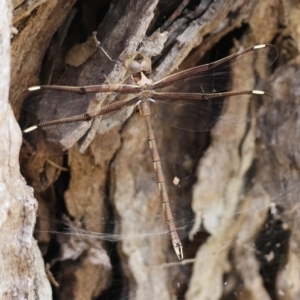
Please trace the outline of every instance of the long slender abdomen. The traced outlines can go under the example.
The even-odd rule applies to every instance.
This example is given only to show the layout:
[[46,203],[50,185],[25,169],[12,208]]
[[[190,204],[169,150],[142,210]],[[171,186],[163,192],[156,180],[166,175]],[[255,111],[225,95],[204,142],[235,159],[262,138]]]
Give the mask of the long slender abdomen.
[[173,216],[170,205],[168,196],[164,177],[160,159],[159,154],[157,148],[155,137],[153,131],[150,120],[150,109],[149,102],[141,102],[139,107],[141,115],[145,118],[147,130],[149,145],[151,150],[152,158],[156,175],[156,179],[160,193],[161,200],[163,208],[165,219],[167,223],[171,239],[172,244],[176,254],[181,261],[183,258],[183,254],[182,245],[177,233],[173,218]]

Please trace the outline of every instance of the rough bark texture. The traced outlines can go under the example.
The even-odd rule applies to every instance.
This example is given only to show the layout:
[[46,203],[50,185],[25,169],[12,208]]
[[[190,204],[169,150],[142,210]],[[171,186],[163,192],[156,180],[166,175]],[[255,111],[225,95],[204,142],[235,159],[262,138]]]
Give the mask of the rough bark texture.
[[32,188],[28,187],[20,173],[18,156],[21,143],[21,132],[8,101],[11,68],[10,67],[11,56],[10,55],[10,46],[12,9],[10,1],[0,1],[0,9],[1,13],[0,24],[0,89],[1,93],[0,116],[0,131],[1,139],[0,154],[1,152],[0,161],[1,168],[0,175],[0,241],[0,259],[1,263],[0,272],[0,299],[36,299],[36,295],[44,299],[51,299],[52,295],[51,287],[45,273],[44,264],[41,253],[39,249],[36,241],[33,237],[34,225],[35,227],[37,203],[33,196],[33,192]]
[[[143,119],[137,118],[99,134],[97,120],[81,141],[81,149],[89,147],[84,154],[72,148],[67,155],[21,154],[21,169],[28,183],[34,187],[38,201],[38,216],[35,236],[45,261],[50,266],[49,279],[56,299],[300,299],[299,210],[299,181],[300,163],[298,147],[299,132],[300,76],[300,8],[298,2],[286,0],[256,1],[161,1],[85,1],[46,1],[14,2],[14,26],[19,31],[12,40],[11,55],[11,103],[18,117],[24,96],[22,90],[41,81],[68,85],[99,84],[105,82],[124,82],[128,76],[121,66],[111,61],[98,49],[94,51],[89,35],[95,30],[103,48],[115,60],[122,59],[138,49],[155,58],[153,63],[154,79],[159,79],[175,71],[215,60],[214,49],[220,58],[252,45],[270,43],[278,47],[280,57],[272,69],[260,75],[255,87],[250,81],[240,88],[233,83],[234,90],[262,89],[270,92],[274,99],[274,108],[263,116],[241,125],[225,129],[219,128],[208,134],[181,131],[155,123],[154,128],[168,184],[171,203],[179,233],[183,241],[185,260],[178,263],[168,237],[154,174]],[[15,259],[23,259],[22,253],[32,247],[24,268],[29,282],[33,277],[34,270],[44,270],[28,227],[33,226],[35,209],[29,188],[25,189],[19,177],[15,158],[1,165],[13,165],[9,178],[13,185],[7,188],[24,207],[23,230],[27,243]],[[51,299],[43,274],[36,271],[34,279],[41,288],[35,288],[41,299]],[[170,23],[166,21],[182,2],[187,4]],[[17,147],[15,135],[12,148],[8,148],[3,159],[15,154]],[[14,256],[2,254],[2,259],[15,268]],[[63,143],[67,146],[71,146],[78,137],[70,134]],[[57,104],[57,98],[49,100],[49,113]],[[12,208],[13,214],[20,222],[21,209]],[[171,183],[175,176],[181,180],[177,187]],[[5,108],[2,120],[11,120]],[[65,59],[77,67],[64,65]],[[19,284],[10,279],[10,286]],[[163,28],[167,32],[160,33],[158,28]],[[7,92],[7,81],[2,96]],[[35,264],[29,263],[36,256]],[[71,10],[74,4],[78,12]],[[8,232],[2,227],[1,234]]]

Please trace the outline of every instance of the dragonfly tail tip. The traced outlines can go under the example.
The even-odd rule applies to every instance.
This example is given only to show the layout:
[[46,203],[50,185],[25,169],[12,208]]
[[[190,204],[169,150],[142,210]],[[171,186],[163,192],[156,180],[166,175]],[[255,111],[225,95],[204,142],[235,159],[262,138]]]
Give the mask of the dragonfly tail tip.
[[173,245],[173,247],[177,256],[179,260],[183,260],[184,256],[183,255],[183,248],[181,244],[182,243]]

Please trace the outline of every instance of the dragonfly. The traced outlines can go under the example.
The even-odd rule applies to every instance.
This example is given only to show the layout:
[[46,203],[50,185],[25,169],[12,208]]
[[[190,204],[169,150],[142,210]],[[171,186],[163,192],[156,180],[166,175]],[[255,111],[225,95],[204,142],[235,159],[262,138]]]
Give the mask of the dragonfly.
[[[158,149],[153,129],[151,124],[152,106],[156,109],[154,117],[164,123],[177,128],[194,131],[208,131],[218,127],[234,126],[247,121],[264,113],[272,107],[272,98],[270,94],[260,90],[232,90],[233,86],[240,86],[247,81],[256,77],[260,74],[278,58],[278,52],[275,46],[268,44],[263,44],[248,48],[214,62],[194,67],[168,76],[155,82],[151,79],[152,69],[151,59],[145,55],[139,52],[134,53],[124,62],[124,66],[130,75],[132,84],[111,83],[98,85],[77,86],[44,85],[28,87],[29,93],[43,92],[48,93],[53,97],[70,94],[80,101],[84,101],[86,95],[91,95],[87,99],[108,93],[114,93],[118,95],[108,102],[101,102],[99,107],[83,105],[82,112],[75,111],[76,103],[69,108],[68,115],[59,115],[54,119],[47,119],[41,112],[47,110],[52,100],[46,101],[43,108],[38,114],[39,119],[36,124],[25,129],[22,133],[27,134],[38,129],[48,133],[50,137],[65,135],[62,125],[88,123],[96,119],[100,119],[100,128],[102,120],[118,116],[123,112],[128,116],[138,109],[145,122],[149,144],[162,206],[172,245],[179,260],[184,258],[182,245],[176,229]],[[41,105],[39,101],[34,100],[27,105],[27,109],[34,111]],[[247,109],[249,104],[255,105],[255,109]],[[55,111],[59,112],[59,108]]]

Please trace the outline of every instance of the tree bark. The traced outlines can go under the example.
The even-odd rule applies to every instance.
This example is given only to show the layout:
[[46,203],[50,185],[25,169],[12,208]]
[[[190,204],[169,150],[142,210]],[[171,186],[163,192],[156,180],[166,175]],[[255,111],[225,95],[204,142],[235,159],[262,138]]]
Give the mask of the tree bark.
[[[81,129],[80,146],[71,148],[66,155],[57,154],[49,156],[38,149],[37,154],[21,152],[21,170],[28,183],[33,186],[39,203],[35,233],[41,254],[31,234],[35,218],[35,203],[30,188],[26,188],[20,177],[16,159],[19,137],[15,130],[6,147],[3,142],[3,166],[10,166],[0,182],[12,184],[5,188],[5,197],[11,194],[12,209],[3,201],[7,217],[1,224],[14,223],[13,232],[21,232],[22,238],[11,234],[17,241],[3,245],[3,260],[14,270],[12,278],[7,279],[11,292],[16,285],[16,278],[26,277],[28,295],[33,291],[43,299],[52,299],[45,276],[44,265],[38,258],[42,255],[49,266],[48,278],[51,282],[54,299],[227,299],[300,299],[298,214],[299,160],[298,142],[299,65],[299,24],[300,6],[291,1],[201,1],[197,3],[190,1],[95,1],[52,1],[14,2],[14,25],[18,32],[12,40],[10,99],[15,115],[19,117],[25,89],[29,86],[47,82],[64,85],[91,85],[104,83],[126,82],[128,75],[120,63],[109,60],[102,50],[95,48],[91,34],[95,30],[103,48],[114,61],[121,61],[138,50],[153,58],[154,81],[177,71],[212,61],[256,44],[273,43],[279,48],[280,57],[270,70],[239,87],[232,78],[233,90],[261,89],[271,92],[275,106],[263,116],[230,128],[217,128],[209,133],[187,132],[155,123],[154,128],[166,178],[176,225],[184,247],[185,260],[181,262],[177,260],[168,237],[153,169],[143,120],[134,116],[130,121],[114,126],[115,119],[105,120],[106,131],[97,120]],[[52,114],[54,119],[70,110],[82,109],[79,95],[75,95],[72,107],[65,105],[70,99],[48,99],[47,113]],[[3,58],[1,72],[6,72],[2,95],[8,95],[8,60]],[[67,149],[74,144],[79,135],[67,134],[62,142]],[[13,124],[8,105],[4,105],[3,120]],[[15,244],[19,256],[9,254],[4,248]],[[7,136],[8,129],[15,125],[5,125],[2,136]],[[171,184],[175,177],[179,178],[179,185]],[[168,19],[174,12],[178,13],[174,19]],[[1,234],[7,233],[7,229],[2,226]],[[256,73],[256,65],[248,65]]]
[[0,1],[0,9],[1,13],[0,24],[0,89],[1,93],[0,116],[1,121],[0,129],[0,133],[2,140],[0,148],[1,155],[0,159],[1,163],[0,182],[0,209],[1,213],[0,230],[0,258],[1,262],[0,275],[0,299],[36,299],[36,294],[45,299],[52,299],[52,291],[44,270],[44,262],[36,241],[33,237],[34,225],[35,227],[37,203],[33,196],[33,192],[32,188],[28,187],[20,173],[18,156],[21,143],[21,132],[15,119],[10,105],[8,101],[10,80],[10,65],[11,59],[10,48],[12,9],[10,1]]

